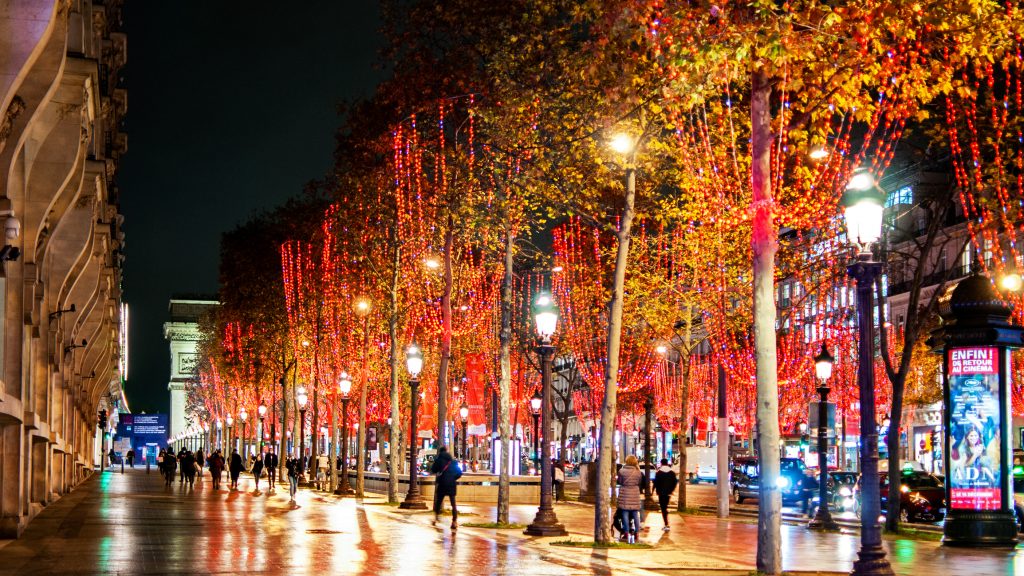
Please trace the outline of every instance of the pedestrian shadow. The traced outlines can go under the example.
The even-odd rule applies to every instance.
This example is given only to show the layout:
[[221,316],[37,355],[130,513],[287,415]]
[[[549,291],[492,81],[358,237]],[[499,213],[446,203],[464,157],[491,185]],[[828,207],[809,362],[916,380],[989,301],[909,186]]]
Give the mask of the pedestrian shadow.
[[612,571],[608,563],[608,549],[594,548],[591,553],[590,560],[593,576],[612,576]]

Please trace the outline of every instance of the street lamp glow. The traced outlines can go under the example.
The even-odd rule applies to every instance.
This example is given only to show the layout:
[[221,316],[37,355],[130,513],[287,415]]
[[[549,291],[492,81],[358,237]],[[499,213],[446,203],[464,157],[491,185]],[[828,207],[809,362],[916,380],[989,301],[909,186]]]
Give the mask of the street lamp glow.
[[851,178],[843,195],[844,215],[849,239],[858,243],[862,249],[875,242],[880,238],[883,218],[885,198],[872,175],[866,171],[858,171]]
[[464,401],[460,408],[459,413],[462,420],[465,421],[468,419],[469,411],[469,407]]
[[534,312],[537,332],[541,339],[548,342],[556,330],[558,318],[558,311],[557,306],[551,296],[546,293],[539,294],[534,303]]
[[1024,282],[1020,274],[1016,273],[1010,273],[1003,276],[1000,281],[1000,286],[1005,290],[1013,292],[1020,291]]
[[428,269],[435,270],[441,267],[441,264],[439,260],[433,257],[428,257],[430,258],[425,259],[424,264]]
[[222,428],[222,423],[220,419],[217,419],[216,422],[216,426],[217,430],[221,430]]
[[834,362],[834,358],[829,352],[824,342],[822,344],[821,350],[818,355],[814,356],[815,368],[817,377],[822,380],[828,380],[831,376]]
[[305,387],[299,387],[296,394],[296,401],[300,409],[305,409],[308,401],[308,396]]
[[257,412],[258,410],[258,415],[260,418],[264,418],[266,414],[267,410],[267,407],[261,403],[258,407]]
[[807,423],[804,422],[800,422],[798,426],[801,434],[805,433],[807,429]]
[[668,350],[667,346],[663,344],[658,344],[655,349],[657,353],[661,355],[665,355],[668,351]]
[[530,404],[532,412],[535,414],[539,413],[542,407],[543,398],[542,397],[538,389],[530,399]]
[[635,145],[635,141],[629,134],[623,133],[617,133],[609,142],[609,147],[615,152],[621,154],[627,154],[633,151]]
[[820,160],[829,157],[829,152],[822,147],[818,147],[809,152],[809,157],[813,160]]
[[423,357],[420,348],[414,343],[409,345],[406,351],[406,359],[407,369],[411,377],[414,378],[418,377],[423,367]]
[[352,381],[347,372],[343,371],[339,377],[338,386],[338,390],[340,394],[344,397],[348,397],[352,385]]
[[233,417],[229,414],[226,418],[226,422],[227,426],[231,427],[232,426],[234,421]]
[[246,410],[243,406],[239,413],[239,417],[242,422],[246,422],[248,415]]
[[372,308],[371,302],[366,297],[361,297],[356,299],[354,306],[355,311],[358,316],[364,316],[370,312]]
[[204,422],[202,427],[203,427],[204,432],[209,432],[210,428],[210,427],[208,422]]

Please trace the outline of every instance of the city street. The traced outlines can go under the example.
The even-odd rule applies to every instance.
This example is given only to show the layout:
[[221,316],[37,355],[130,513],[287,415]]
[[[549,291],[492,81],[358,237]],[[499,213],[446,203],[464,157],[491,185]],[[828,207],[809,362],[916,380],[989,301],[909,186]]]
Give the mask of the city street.
[[[527,537],[518,530],[498,530],[461,526],[455,534],[448,526],[433,528],[431,512],[406,512],[385,504],[380,498],[341,499],[302,489],[295,506],[289,505],[286,490],[253,496],[251,480],[243,481],[244,492],[213,492],[208,477],[190,490],[177,484],[165,489],[160,474],[140,469],[100,473],[39,514],[20,539],[0,543],[0,574],[196,574],[213,573],[322,574],[326,569],[336,574],[747,574],[753,567],[757,525],[748,520],[723,521],[706,516],[673,516],[673,531],[663,533],[657,516],[649,517],[651,529],[643,538],[653,549],[591,550],[550,545],[559,538],[540,539]],[[973,576],[1024,574],[1024,551],[943,548],[938,542],[896,540],[887,542],[895,571],[908,575],[969,573]],[[859,543],[855,534],[825,535],[811,533],[799,526],[782,526],[785,569],[827,574],[848,572]],[[588,541],[593,510],[584,504],[557,504],[558,517],[568,528],[574,541]],[[461,523],[492,522],[494,506],[464,505]],[[514,504],[511,514],[514,522],[529,523],[536,508]],[[696,489],[699,501],[707,498],[707,486]]]

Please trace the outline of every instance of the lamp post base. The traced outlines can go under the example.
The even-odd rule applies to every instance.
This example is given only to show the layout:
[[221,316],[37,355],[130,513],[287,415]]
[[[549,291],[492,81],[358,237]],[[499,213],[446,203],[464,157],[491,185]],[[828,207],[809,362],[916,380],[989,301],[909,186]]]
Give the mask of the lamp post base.
[[346,496],[354,494],[354,491],[349,484],[347,480],[341,480],[334,492],[335,495]]
[[534,536],[548,537],[555,536],[566,536],[568,533],[563,525],[559,523],[553,510],[539,510],[533,522],[524,530],[524,534]]
[[643,504],[643,509],[650,511],[660,511],[660,506],[658,502],[650,495],[646,495]]
[[877,546],[863,547],[858,553],[859,559],[854,562],[851,576],[894,576],[894,572],[891,567],[886,557],[884,549],[879,545]]
[[427,505],[419,494],[407,494],[405,500],[399,504],[399,509],[414,510],[424,510],[428,509]]
[[807,528],[812,530],[833,531],[839,531],[840,529],[839,525],[835,522],[830,513],[826,508],[819,506],[818,511],[814,517],[808,523]]

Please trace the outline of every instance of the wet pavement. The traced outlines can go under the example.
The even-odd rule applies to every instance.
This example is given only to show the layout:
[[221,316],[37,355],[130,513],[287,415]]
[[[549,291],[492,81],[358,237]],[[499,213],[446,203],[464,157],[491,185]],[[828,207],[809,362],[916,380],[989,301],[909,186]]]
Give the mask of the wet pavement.
[[[251,483],[243,482],[241,492],[213,491],[208,478],[191,488],[165,488],[160,475],[138,469],[97,475],[41,513],[17,541],[0,541],[0,576],[44,574],[325,574],[507,574],[526,575],[599,574],[660,574],[686,576],[693,574],[745,574],[753,568],[757,526],[749,520],[724,521],[704,516],[672,517],[673,530],[662,533],[660,517],[652,516],[644,539],[653,549],[591,550],[550,545],[555,540],[526,537],[520,531],[464,527],[431,527],[432,513],[403,511],[374,498],[363,500],[325,496],[303,488],[295,505],[289,504],[286,489],[254,496]],[[951,549],[930,541],[890,540],[886,542],[896,573],[910,575],[969,573],[973,576],[1024,574],[1024,550]],[[858,545],[857,534],[816,534],[798,526],[782,526],[785,569],[839,574],[850,570]],[[589,541],[594,514],[589,506],[571,503],[555,507],[572,540]],[[463,505],[462,523],[493,521],[494,505]],[[513,522],[530,523],[536,507],[513,505],[510,512]]]

